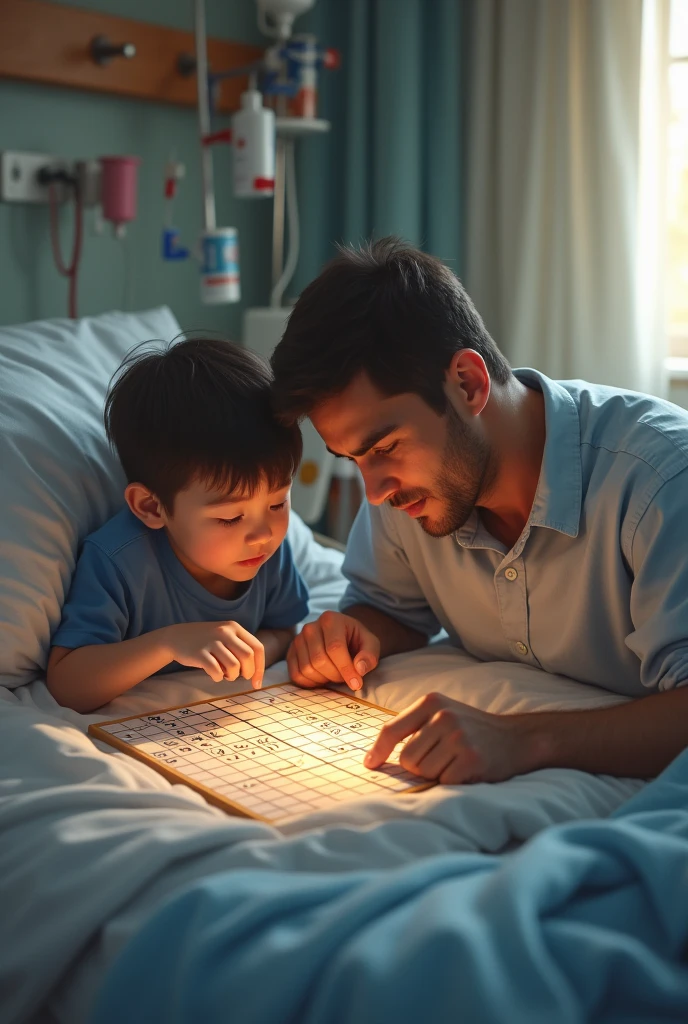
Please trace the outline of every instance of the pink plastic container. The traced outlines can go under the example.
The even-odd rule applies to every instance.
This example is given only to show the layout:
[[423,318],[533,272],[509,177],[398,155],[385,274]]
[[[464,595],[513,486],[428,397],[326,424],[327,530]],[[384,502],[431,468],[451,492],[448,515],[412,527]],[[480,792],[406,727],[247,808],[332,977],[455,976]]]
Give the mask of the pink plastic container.
[[137,177],[140,158],[135,156],[109,156],[100,158],[102,169],[101,196],[102,200],[103,216],[117,227],[135,219],[137,207]]

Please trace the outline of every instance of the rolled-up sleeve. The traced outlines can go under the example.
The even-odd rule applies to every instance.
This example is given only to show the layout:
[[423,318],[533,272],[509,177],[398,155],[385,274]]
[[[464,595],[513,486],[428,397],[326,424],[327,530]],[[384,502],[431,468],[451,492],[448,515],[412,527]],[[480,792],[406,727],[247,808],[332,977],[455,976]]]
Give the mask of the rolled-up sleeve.
[[649,689],[669,690],[675,687],[688,685],[688,471],[684,471],[662,485],[652,499],[637,525],[632,541],[631,556],[634,578],[631,594],[631,614],[634,630],[626,639],[626,644],[641,660],[641,682]]
[[340,603],[341,611],[357,604],[366,604],[379,609],[403,624],[430,637],[438,633],[441,627],[424,594],[412,569],[391,519],[392,512],[384,507],[370,506],[366,501],[360,508],[350,533],[342,570],[349,583]]

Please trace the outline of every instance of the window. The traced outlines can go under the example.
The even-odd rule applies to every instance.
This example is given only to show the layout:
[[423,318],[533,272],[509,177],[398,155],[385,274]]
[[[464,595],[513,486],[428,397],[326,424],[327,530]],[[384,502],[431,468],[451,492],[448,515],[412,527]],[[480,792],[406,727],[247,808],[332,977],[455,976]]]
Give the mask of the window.
[[670,356],[688,358],[688,0],[671,0],[669,86],[670,117],[669,136],[669,177],[668,196],[669,218],[668,260],[668,292],[667,301],[669,322],[668,327]]

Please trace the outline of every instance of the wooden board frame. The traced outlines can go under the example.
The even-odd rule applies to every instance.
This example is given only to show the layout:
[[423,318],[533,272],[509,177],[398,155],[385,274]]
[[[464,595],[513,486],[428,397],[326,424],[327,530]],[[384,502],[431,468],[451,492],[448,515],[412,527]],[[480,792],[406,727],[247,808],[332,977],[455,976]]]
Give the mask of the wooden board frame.
[[[231,699],[241,696],[255,694],[256,690],[251,689],[234,693],[224,694],[170,707],[148,711],[118,719],[113,719],[91,724],[87,731],[91,737],[114,747],[119,751],[128,754],[157,771],[174,784],[183,784],[197,791],[212,805],[229,814],[263,822],[273,827],[279,819],[266,818],[224,797],[212,789],[167,766],[162,762],[122,741],[112,734],[104,731],[103,726],[109,726],[156,715],[163,715],[169,712],[222,699]],[[434,781],[428,780],[401,793],[391,794],[395,798],[402,798],[406,795],[423,791],[436,785]],[[353,695],[352,697],[356,702],[395,717],[398,713]],[[265,691],[287,685],[294,685],[289,680],[261,688]],[[341,694],[341,691],[326,687],[319,689]],[[284,814],[285,820],[292,815]]]
[[[193,54],[195,49],[193,33],[99,12],[77,8],[43,0],[0,0],[0,77],[85,90],[190,107],[197,103],[196,74],[185,77],[176,69],[180,54]],[[211,38],[207,40],[210,70],[222,71],[248,64],[262,57],[263,49],[234,41]],[[98,35],[107,36],[112,43],[134,43],[137,55],[130,59],[115,57],[106,65],[98,65],[90,55],[91,40]],[[240,93],[247,88],[247,77],[222,80],[218,87],[217,110],[223,114],[238,109]]]

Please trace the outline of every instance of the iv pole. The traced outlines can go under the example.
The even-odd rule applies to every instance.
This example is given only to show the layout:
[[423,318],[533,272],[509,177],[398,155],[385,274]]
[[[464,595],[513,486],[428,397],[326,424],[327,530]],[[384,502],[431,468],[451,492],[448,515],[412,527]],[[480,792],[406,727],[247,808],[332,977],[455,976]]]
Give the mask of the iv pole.
[[210,116],[206,21],[205,16],[205,0],[195,0],[195,39],[197,83],[198,118],[200,138],[203,199],[203,213],[204,229],[207,231],[216,229],[216,214],[214,188],[212,148],[203,144],[210,132]]

